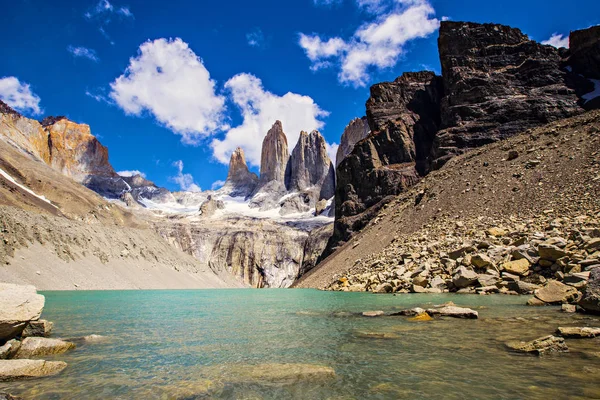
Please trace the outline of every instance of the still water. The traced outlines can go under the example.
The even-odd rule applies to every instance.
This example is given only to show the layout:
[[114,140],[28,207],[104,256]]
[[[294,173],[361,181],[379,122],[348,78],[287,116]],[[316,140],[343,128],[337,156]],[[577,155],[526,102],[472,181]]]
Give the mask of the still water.
[[[600,318],[562,313],[555,307],[536,308],[524,306],[527,298],[515,296],[403,295],[399,296],[296,290],[237,290],[45,292],[46,306],[42,317],[55,323],[53,337],[74,337],[95,334],[107,336],[104,342],[81,345],[73,352],[45,359],[66,361],[69,365],[60,375],[36,380],[0,383],[0,389],[27,399],[415,399],[569,399],[600,398],[600,339],[566,340],[571,352],[541,357],[510,353],[503,344],[510,340],[531,340],[554,332],[558,326],[600,326]],[[415,306],[426,307],[449,301],[479,311],[479,320],[438,319],[428,322],[414,322],[405,317],[366,318],[356,314],[368,310],[394,311]],[[387,333],[386,338],[373,338],[372,333]],[[305,368],[314,368],[308,377]]]

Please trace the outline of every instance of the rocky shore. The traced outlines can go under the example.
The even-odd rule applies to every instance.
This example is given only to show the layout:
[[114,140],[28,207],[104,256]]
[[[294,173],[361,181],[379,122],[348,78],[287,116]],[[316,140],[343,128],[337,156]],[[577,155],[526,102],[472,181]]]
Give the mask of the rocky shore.
[[[52,332],[53,323],[40,318],[45,302],[45,297],[37,293],[35,287],[0,283],[0,381],[8,381],[37,378],[58,374],[66,368],[67,364],[62,361],[46,361],[41,357],[59,355],[76,348],[74,341],[49,338]],[[0,393],[0,399],[17,399],[10,395]],[[85,338],[81,338],[85,342]]]

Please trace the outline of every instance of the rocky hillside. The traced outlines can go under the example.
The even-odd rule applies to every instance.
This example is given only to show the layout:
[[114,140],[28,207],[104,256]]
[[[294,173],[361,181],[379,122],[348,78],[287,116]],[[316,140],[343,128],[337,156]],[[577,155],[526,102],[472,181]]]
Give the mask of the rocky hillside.
[[394,81],[375,85],[371,88],[371,96],[366,104],[367,119],[371,133],[356,144],[351,152],[338,164],[337,173],[334,234],[324,255],[330,254],[362,228],[397,195],[407,190],[431,171],[441,168],[448,160],[469,150],[510,137],[525,130],[582,113],[597,106],[594,93],[599,66],[597,54],[600,38],[598,27],[571,33],[572,50],[558,49],[532,41],[519,30],[508,26],[445,21],[441,24],[439,36],[439,51],[442,68],[442,77],[430,72],[406,73]]
[[[6,240],[0,255],[2,262],[15,266],[5,272],[5,280],[34,283],[41,288],[70,288],[74,279],[81,288],[145,287],[151,283],[131,279],[101,282],[106,267],[94,267],[89,280],[70,272],[71,262],[94,264],[120,263],[133,270],[151,271],[158,260],[162,269],[192,271],[194,278],[188,282],[164,282],[170,287],[245,285],[257,287],[288,287],[301,274],[313,267],[331,235],[332,219],[315,215],[325,211],[327,200],[333,196],[334,182],[333,166],[326,152],[325,141],[319,132],[302,133],[290,157],[282,125],[278,120],[264,139],[261,178],[249,171],[242,148],[231,155],[229,175],[222,189],[199,193],[171,192],[138,175],[127,177],[117,175],[108,160],[108,150],[91,134],[89,126],[75,123],[63,117],[48,117],[40,122],[26,118],[2,103],[0,117],[0,166],[4,172],[0,181],[8,190],[0,192],[0,203],[37,213],[44,212],[61,218],[52,221],[7,208],[2,209]],[[54,271],[57,280],[50,283],[47,273],[31,274],[32,263],[39,261],[36,253],[53,260],[61,269]],[[60,219],[66,219],[123,227],[114,229],[106,227],[93,232]],[[51,254],[39,249],[24,257],[27,248],[37,248],[37,243],[45,244]],[[51,226],[62,227],[72,233],[66,236]],[[32,226],[22,226],[14,221],[20,218]],[[128,228],[140,228],[144,231],[133,231]],[[97,196],[86,187],[105,197]],[[321,206],[316,214],[317,203]]]
[[297,287],[314,287],[348,291],[415,292],[457,291],[471,293],[535,293],[536,299],[532,303],[575,303],[583,296],[590,275],[600,264],[600,110],[587,113],[523,132],[506,140],[490,144],[451,159],[440,169],[431,173],[414,186],[391,200],[362,231],[298,282]]
[[228,287],[240,285],[227,274],[220,277],[210,270],[199,265],[194,258],[170,246],[145,222],[137,217],[133,213],[107,201],[92,191],[54,169],[31,154],[0,139],[0,229],[2,241],[0,247],[0,281],[7,282],[32,284],[41,289],[112,289]]

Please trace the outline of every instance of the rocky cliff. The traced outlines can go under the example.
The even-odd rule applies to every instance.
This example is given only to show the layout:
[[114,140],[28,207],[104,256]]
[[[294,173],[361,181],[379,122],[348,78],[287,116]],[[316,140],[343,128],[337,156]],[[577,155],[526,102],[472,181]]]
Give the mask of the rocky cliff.
[[371,220],[390,198],[416,183],[426,174],[441,167],[451,158],[468,150],[501,140],[533,127],[582,113],[596,104],[590,101],[595,84],[575,71],[591,74],[598,68],[596,52],[600,38],[595,27],[571,36],[576,46],[570,51],[543,45],[531,40],[517,29],[501,25],[445,21],[441,25],[438,43],[442,70],[441,78],[430,72],[408,73],[393,82],[374,85],[366,105],[370,135],[355,145],[352,151],[338,166],[336,187],[335,230],[324,256],[328,255]]
[[600,26],[595,26],[587,29],[572,31],[570,35],[569,58],[568,62],[575,73],[581,74],[590,79],[600,79]]
[[341,137],[339,146],[336,155],[335,167],[337,168],[342,161],[353,149],[356,143],[357,143],[366,137],[370,133],[370,129],[366,117],[361,118],[356,118],[347,125]]
[[230,160],[228,174],[227,178],[222,190],[229,192],[231,196],[236,197],[241,196],[246,197],[254,191],[258,183],[258,179],[257,175],[249,171],[246,161],[243,149],[238,147],[232,154]]
[[263,140],[261,157],[260,176],[260,184],[264,185],[270,182],[276,182],[285,183],[285,178],[286,168],[289,158],[289,153],[287,139],[280,121],[276,121]]

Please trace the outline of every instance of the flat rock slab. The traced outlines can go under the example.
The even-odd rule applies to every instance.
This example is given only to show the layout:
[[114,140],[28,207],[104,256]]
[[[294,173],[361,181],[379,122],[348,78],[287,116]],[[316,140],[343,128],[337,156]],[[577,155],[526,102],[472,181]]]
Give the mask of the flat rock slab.
[[567,352],[568,348],[564,340],[564,338],[550,335],[528,342],[516,341],[507,342],[506,346],[512,350],[518,352],[534,354],[540,356],[548,353],[561,352]]
[[544,302],[549,304],[558,303],[563,303],[571,301],[577,298],[579,293],[577,289],[554,280],[549,280],[547,285],[535,291],[535,297]]
[[434,316],[438,315],[456,318],[477,319],[478,317],[478,312],[471,309],[467,308],[452,306],[445,306],[439,308],[427,309],[426,311],[429,315]]
[[23,340],[15,358],[24,359],[33,357],[60,354],[72,349],[76,347],[75,343],[63,341],[58,339],[53,339],[37,337],[28,337]]
[[400,337],[398,334],[387,332],[359,332],[358,331],[357,336],[361,338],[374,339],[400,339]]
[[226,365],[210,367],[204,370],[211,376],[215,374],[215,377],[225,382],[269,385],[274,384],[291,384],[306,381],[320,381],[332,379],[336,376],[334,369],[326,366],[309,364],[283,363],[270,363],[266,364],[246,365]]
[[377,317],[385,315],[385,313],[386,312],[378,310],[380,311],[366,311],[362,313],[362,316],[369,317]]
[[45,304],[45,297],[38,294],[34,286],[26,285],[19,285],[4,283],[0,283],[0,343],[9,340],[21,334],[29,321],[38,320]]
[[565,338],[593,338],[600,335],[600,328],[584,327],[558,327],[557,334]]
[[19,360],[0,360],[0,381],[7,381],[21,379],[34,378],[57,374],[63,370],[67,365],[65,362],[56,361],[34,360],[23,359]]

